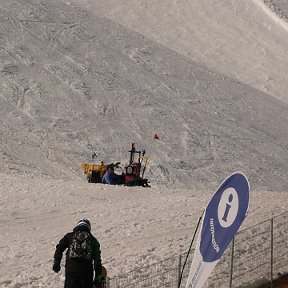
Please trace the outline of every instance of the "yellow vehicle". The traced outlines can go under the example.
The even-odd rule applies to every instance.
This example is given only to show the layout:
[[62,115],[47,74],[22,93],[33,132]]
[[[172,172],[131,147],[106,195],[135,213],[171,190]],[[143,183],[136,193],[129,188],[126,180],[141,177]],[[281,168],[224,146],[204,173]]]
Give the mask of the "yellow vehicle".
[[81,165],[81,169],[85,171],[84,172],[86,175],[87,181],[90,183],[101,183],[103,175],[107,171],[108,167],[108,165],[104,165],[102,161],[100,165],[98,165],[93,163],[83,164]]

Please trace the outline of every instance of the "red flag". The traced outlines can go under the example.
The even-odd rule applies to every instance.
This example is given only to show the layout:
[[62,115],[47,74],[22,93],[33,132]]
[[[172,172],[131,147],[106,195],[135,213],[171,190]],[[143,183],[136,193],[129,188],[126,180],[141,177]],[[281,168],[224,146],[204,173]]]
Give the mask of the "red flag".
[[160,140],[160,139],[156,133],[154,136],[154,139],[159,140]]

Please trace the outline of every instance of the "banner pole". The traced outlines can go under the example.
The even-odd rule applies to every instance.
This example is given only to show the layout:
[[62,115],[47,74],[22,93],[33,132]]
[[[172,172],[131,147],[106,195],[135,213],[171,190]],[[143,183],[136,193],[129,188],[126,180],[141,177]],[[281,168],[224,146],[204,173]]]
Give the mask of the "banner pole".
[[180,253],[178,263],[177,278],[177,287],[178,285],[178,284],[180,280],[181,271],[182,265],[182,258]]
[[273,256],[274,258],[273,253],[273,227],[274,225],[273,218],[271,218],[271,233],[270,231],[271,235],[271,248],[270,263],[270,278],[271,286],[269,287],[273,288],[274,284],[273,286]]
[[186,258],[183,265],[179,279],[178,286],[178,288],[180,288],[181,283],[183,275],[184,269],[187,263],[188,257],[190,253],[194,240],[200,224],[203,214],[205,210],[204,210],[199,218],[196,228],[195,232],[194,233],[190,246],[187,253]]
[[230,271],[229,286],[229,288],[232,288],[233,275],[234,261],[234,248],[235,242],[235,238],[234,236],[232,240],[231,251],[231,256]]

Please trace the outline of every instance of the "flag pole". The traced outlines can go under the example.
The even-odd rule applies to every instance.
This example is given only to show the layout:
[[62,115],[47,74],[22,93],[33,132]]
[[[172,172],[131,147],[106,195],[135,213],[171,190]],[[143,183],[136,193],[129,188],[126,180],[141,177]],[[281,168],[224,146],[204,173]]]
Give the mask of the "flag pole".
[[[148,149],[148,154],[149,152],[151,156],[152,147],[153,149],[155,141],[156,140],[160,140],[159,136],[156,134],[154,134],[153,141],[150,142],[150,146],[149,144],[147,151]],[[146,170],[148,159],[147,155],[145,159],[145,164],[142,174],[142,178],[144,177],[144,173]]]
[[[150,144],[149,148],[148,146],[148,151],[151,151],[153,149],[151,148],[155,146],[154,145],[155,141],[151,141]],[[153,138],[153,140],[160,140],[159,136],[156,134],[155,134]]]
[[205,210],[204,210],[198,220],[198,221],[195,232],[194,233],[192,240],[190,244],[190,246],[187,253],[186,258],[183,265],[179,279],[178,286],[178,288],[180,288],[183,275],[184,269],[187,263],[188,257],[190,253],[193,243],[195,239],[196,234],[198,230],[202,217]]

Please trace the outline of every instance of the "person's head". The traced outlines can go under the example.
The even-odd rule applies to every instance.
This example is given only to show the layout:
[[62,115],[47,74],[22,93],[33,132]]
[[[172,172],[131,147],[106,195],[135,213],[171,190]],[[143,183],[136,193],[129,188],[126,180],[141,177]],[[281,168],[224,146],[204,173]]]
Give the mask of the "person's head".
[[88,228],[90,232],[91,230],[91,225],[90,220],[86,218],[84,218],[80,219],[77,223],[77,226],[83,226]]
[[133,173],[133,169],[132,166],[128,166],[126,171],[128,175],[129,174],[132,174]]
[[110,172],[114,172],[114,166],[113,165],[109,165],[107,168],[108,171]]

